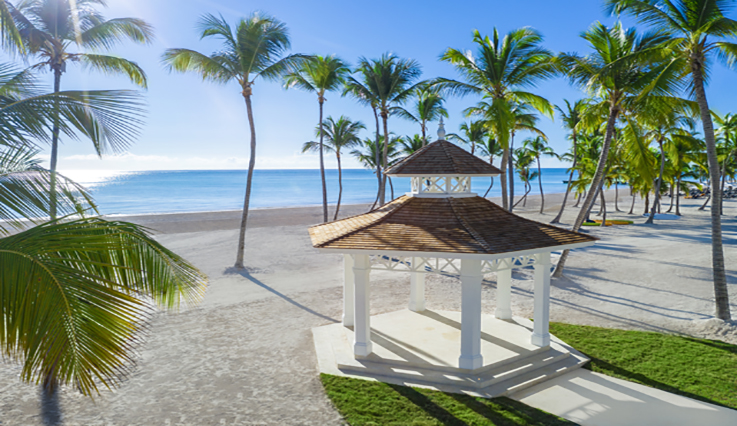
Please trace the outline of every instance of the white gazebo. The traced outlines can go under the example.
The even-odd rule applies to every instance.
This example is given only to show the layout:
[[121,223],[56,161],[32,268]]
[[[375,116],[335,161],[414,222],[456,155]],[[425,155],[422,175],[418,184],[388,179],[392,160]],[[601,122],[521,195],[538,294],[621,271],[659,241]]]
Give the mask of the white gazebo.
[[[372,378],[388,382],[434,387],[439,389],[495,396],[512,392],[580,366],[588,360],[549,334],[551,252],[593,245],[595,238],[516,216],[471,191],[471,177],[499,176],[499,169],[442,139],[428,145],[386,171],[386,175],[411,178],[411,192],[365,214],[309,228],[313,245],[324,253],[344,254],[344,310],[342,323],[313,329],[321,370],[328,373]],[[370,317],[370,273],[377,270],[410,273],[410,298],[407,310],[376,316]],[[461,287],[461,312],[429,311],[425,308],[425,276],[428,272],[458,277]],[[515,268],[534,268],[534,321],[512,317],[512,272]],[[495,315],[482,315],[482,284],[484,276],[495,272],[497,286]]]

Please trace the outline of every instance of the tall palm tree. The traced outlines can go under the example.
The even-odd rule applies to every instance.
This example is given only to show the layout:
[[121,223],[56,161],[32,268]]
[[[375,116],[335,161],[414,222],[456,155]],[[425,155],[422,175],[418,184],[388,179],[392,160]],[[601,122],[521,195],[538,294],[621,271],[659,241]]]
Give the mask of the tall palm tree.
[[398,141],[400,147],[400,151],[404,156],[408,156],[413,154],[425,146],[426,139],[420,134],[414,134],[416,135],[401,137]]
[[22,363],[21,381],[44,384],[44,392],[51,393],[59,385],[73,385],[84,394],[91,395],[98,391],[98,386],[113,387],[119,384],[133,365],[131,351],[145,336],[146,324],[157,306],[174,310],[181,302],[194,303],[201,299],[206,287],[206,277],[193,266],[155,241],[145,228],[125,222],[88,218],[45,221],[53,210],[62,215],[80,215],[97,209],[89,194],[80,186],[56,174],[58,194],[51,196],[50,187],[54,173],[41,167],[35,158],[39,151],[33,147],[37,142],[51,142],[50,134],[57,125],[61,132],[83,133],[99,144],[99,135],[131,131],[130,103],[124,100],[130,94],[103,91],[82,93],[68,91],[48,94],[37,94],[33,78],[24,71],[13,76],[5,65],[0,68],[0,100],[0,222],[0,333],[0,350],[5,358]]
[[[350,87],[361,87],[360,92],[366,91],[367,99],[372,99],[376,106],[377,111],[382,120],[384,138],[389,140],[388,119],[394,107],[401,105],[408,100],[417,87],[416,81],[421,74],[421,66],[414,60],[400,58],[393,54],[385,53],[378,59],[372,59],[360,58],[358,67],[366,84],[362,83],[351,76],[347,80]],[[383,145],[381,164],[382,169],[387,169],[389,160],[388,145]],[[382,206],[385,200],[387,176],[383,175],[382,179],[379,199]]]
[[[726,0],[606,0],[606,5],[611,12],[620,13],[627,13],[646,24],[668,33],[670,37],[672,52],[685,65],[683,70],[690,74],[689,84],[698,103],[706,147],[712,191],[712,206],[721,206],[721,193],[719,189],[719,162],[717,156],[714,129],[705,91],[705,86],[710,70],[709,64],[714,57],[733,63],[737,57],[737,44],[727,40],[737,35],[737,21],[726,17],[724,13],[732,8],[732,2]],[[721,213],[718,208],[711,208],[712,234],[712,262],[717,318],[724,320],[731,320],[722,240]]]
[[365,125],[359,121],[351,121],[348,117],[342,116],[336,121],[329,115],[321,125],[316,130],[316,134],[320,137],[324,135],[326,139],[322,145],[318,142],[306,142],[303,146],[303,152],[325,150],[336,154],[338,170],[339,194],[334,215],[333,220],[337,220],[341,203],[343,190],[341,156],[342,150],[352,147],[360,143],[359,132],[365,129]]
[[507,195],[507,180],[513,181],[513,176],[506,177],[510,151],[510,138],[514,127],[513,110],[515,105],[525,103],[547,116],[552,117],[553,109],[549,101],[524,89],[555,75],[556,67],[553,54],[542,47],[542,36],[536,31],[530,28],[514,29],[501,38],[495,27],[491,38],[482,36],[476,29],[473,34],[473,41],[476,45],[477,51],[476,56],[464,50],[448,48],[441,57],[441,60],[451,63],[462,76],[463,82],[440,77],[434,81],[440,87],[446,89],[452,94],[461,95],[474,94],[483,96],[487,101],[489,107],[485,115],[490,127],[504,150],[501,168],[503,208],[508,209],[512,207]]
[[456,141],[468,146],[469,146],[471,154],[475,154],[476,147],[480,144],[483,144],[488,132],[486,124],[483,120],[475,120],[468,123],[462,123],[459,128],[462,134],[450,133],[445,137],[450,141]]
[[[646,105],[653,109],[660,107],[662,111],[673,106],[672,100],[678,70],[666,53],[668,37],[661,33],[647,33],[639,36],[634,29],[624,29],[620,23],[616,23],[611,29],[598,21],[580,36],[589,43],[592,52],[583,58],[577,55],[562,55],[562,60],[568,68],[569,78],[576,84],[588,90],[589,94],[599,101],[588,108],[593,111],[607,111],[606,129],[598,163],[588,192],[573,227],[573,231],[578,231],[586,218],[602,185],[616,124],[621,114],[634,114]],[[567,249],[561,256],[553,276],[560,277],[569,253]],[[597,118],[601,114],[596,112],[588,115]]]
[[[727,173],[729,164],[737,152],[737,115],[730,113],[725,114],[724,117],[720,117],[718,114],[712,113],[714,120],[719,127],[716,131],[716,135],[722,139],[722,147],[723,153],[722,157],[720,193],[724,191]],[[722,204],[718,207],[723,215],[723,196],[720,200]]]
[[[107,7],[106,0],[22,0],[14,5],[7,0],[3,0],[5,7],[13,18],[12,22],[24,44],[26,53],[40,60],[32,66],[36,69],[49,69],[53,74],[54,92],[60,92],[62,74],[67,71],[67,63],[78,63],[85,67],[110,75],[122,75],[128,77],[132,83],[144,88],[147,86],[146,74],[136,63],[117,56],[104,55],[97,52],[109,50],[125,39],[138,43],[149,44],[153,39],[153,28],[143,20],[136,18],[119,18],[107,20],[96,10],[97,6]],[[58,158],[58,148],[60,129],[58,125],[53,128],[52,136],[50,166],[52,174],[51,190],[52,198],[55,194],[56,173]],[[122,150],[132,141],[127,139],[111,146],[115,150]],[[56,218],[55,204],[51,203],[51,217]],[[4,27],[11,21],[3,20]],[[76,46],[76,51],[69,50],[71,46]],[[101,156],[100,147],[96,146],[97,152]],[[87,49],[96,53],[85,53]]]
[[318,126],[320,173],[321,173],[323,204],[323,217],[324,223],[328,221],[327,189],[326,184],[324,163],[323,134],[322,128],[323,118],[323,105],[326,100],[325,95],[327,91],[335,91],[342,88],[346,76],[350,71],[346,64],[339,58],[331,55],[326,57],[315,56],[303,62],[299,69],[289,73],[285,77],[286,87],[296,87],[309,92],[317,93],[319,108],[319,122]]
[[569,101],[564,99],[566,106],[564,110],[558,106],[555,106],[562,120],[564,128],[569,131],[572,143],[572,165],[570,170],[570,174],[566,190],[561,207],[557,215],[550,223],[552,224],[559,223],[564,211],[573,181],[574,172],[576,168],[577,152],[578,127],[581,122],[581,116],[587,104],[587,100],[581,99],[575,101],[572,106]]
[[286,25],[274,17],[254,12],[247,18],[240,19],[234,31],[222,16],[204,15],[199,22],[199,30],[202,38],[217,38],[223,42],[223,49],[208,56],[193,50],[181,48],[169,49],[163,54],[163,60],[169,70],[179,72],[192,72],[200,75],[203,80],[223,84],[236,82],[245,101],[250,130],[250,155],[243,211],[240,228],[235,267],[240,269],[244,268],[245,238],[256,153],[256,133],[252,102],[253,86],[259,78],[274,81],[281,79],[285,74],[298,68],[309,57],[297,54],[284,56],[290,47],[290,41]]
[[541,156],[545,156],[549,157],[558,158],[558,156],[551,147],[548,146],[546,139],[541,136],[526,139],[523,143],[523,146],[537,163],[539,187],[541,196],[541,203],[540,214],[542,214],[544,210],[544,195],[542,183],[542,174],[540,160]]
[[407,109],[401,106],[396,106],[391,109],[391,113],[400,117],[416,123],[420,125],[422,141],[424,141],[423,146],[427,145],[427,123],[438,120],[442,117],[449,118],[447,110],[444,106],[444,99],[437,89],[428,84],[421,84],[417,86],[412,95],[412,100],[411,109]]

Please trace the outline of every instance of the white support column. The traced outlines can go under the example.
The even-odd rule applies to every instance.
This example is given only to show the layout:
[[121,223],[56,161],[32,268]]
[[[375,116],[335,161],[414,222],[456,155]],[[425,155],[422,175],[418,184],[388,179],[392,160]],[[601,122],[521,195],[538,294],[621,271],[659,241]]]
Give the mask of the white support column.
[[511,300],[511,281],[512,269],[503,269],[497,271],[497,287],[496,308],[495,315],[497,319],[507,320],[512,319]]
[[370,324],[370,284],[369,280],[370,266],[369,255],[355,255],[353,268],[355,291],[354,298],[355,302],[354,339],[354,356],[368,356],[372,351]]
[[480,260],[473,260],[461,259],[461,266],[462,303],[461,322],[461,355],[459,359],[459,367],[465,369],[473,369],[480,368],[483,364],[483,359],[481,353],[481,299],[482,289],[481,284],[483,277],[481,272],[482,265]]
[[[416,312],[421,312],[425,310],[425,274],[421,272],[411,272],[410,295],[409,310]],[[412,264],[413,266],[417,264],[418,258],[412,258]]]
[[352,255],[346,254],[344,256],[344,296],[343,315],[342,322],[345,327],[354,326],[354,273],[353,269],[354,265],[354,260]]
[[549,346],[550,342],[549,327],[550,291],[551,264],[550,257],[550,252],[539,254],[534,265],[534,326],[531,340],[531,344],[541,347]]

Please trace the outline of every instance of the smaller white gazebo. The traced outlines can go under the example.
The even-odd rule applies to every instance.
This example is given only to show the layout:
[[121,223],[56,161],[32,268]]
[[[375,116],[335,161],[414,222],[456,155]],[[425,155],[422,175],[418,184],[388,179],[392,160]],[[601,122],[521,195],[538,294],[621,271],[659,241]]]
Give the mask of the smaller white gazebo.
[[[520,371],[531,372],[525,365],[552,359],[559,361],[570,356],[573,361],[567,368],[577,368],[586,360],[562,342],[551,339],[548,328],[550,296],[551,252],[590,246],[596,238],[516,216],[471,191],[471,177],[498,176],[498,169],[447,141],[439,140],[428,145],[386,171],[387,175],[411,178],[410,192],[368,213],[309,228],[312,244],[322,252],[344,254],[344,311],[342,324],[314,331],[321,367],[328,371],[421,385],[450,386],[449,390],[464,391],[469,385],[479,394],[493,396],[514,387],[511,382],[491,392],[480,392],[499,383],[508,369],[521,365]],[[376,270],[410,273],[409,311],[375,319],[374,337],[370,312],[370,272]],[[461,287],[461,314],[426,311],[424,293],[427,272],[458,277]],[[513,317],[511,306],[512,269],[534,267],[534,322]],[[495,317],[482,315],[482,285],[484,275],[496,273],[497,292]],[[349,337],[353,340],[349,346],[344,343]],[[416,324],[417,331],[407,325]]]

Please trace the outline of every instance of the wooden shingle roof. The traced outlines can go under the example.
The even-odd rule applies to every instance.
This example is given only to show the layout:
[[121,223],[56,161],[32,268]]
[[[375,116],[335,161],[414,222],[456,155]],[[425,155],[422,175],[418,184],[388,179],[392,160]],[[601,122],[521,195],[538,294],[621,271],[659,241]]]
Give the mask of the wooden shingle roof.
[[452,198],[428,198],[403,196],[371,212],[330,223],[314,226],[308,229],[315,248],[339,249],[431,252],[477,254],[500,254],[582,243],[595,242],[594,237],[526,219],[513,214],[482,197]]
[[492,176],[499,175],[501,171],[487,162],[457,146],[445,140],[438,140],[427,145],[385,171],[387,175],[398,176],[440,176],[444,175],[461,176]]

